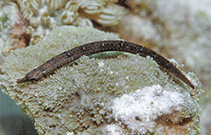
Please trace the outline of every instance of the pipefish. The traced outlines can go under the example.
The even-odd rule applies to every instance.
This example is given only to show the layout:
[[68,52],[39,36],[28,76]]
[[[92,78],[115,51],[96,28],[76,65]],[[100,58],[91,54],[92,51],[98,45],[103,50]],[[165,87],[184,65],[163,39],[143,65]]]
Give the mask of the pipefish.
[[88,56],[96,53],[108,51],[119,51],[126,52],[134,54],[137,54],[144,57],[149,56],[153,58],[153,60],[157,62],[157,64],[164,68],[175,76],[194,89],[195,88],[194,86],[182,72],[168,60],[159,54],[152,50],[144,46],[129,42],[121,40],[107,40],[103,41],[100,41],[87,43],[76,47],[66,51],[56,56],[45,62],[45,63],[29,72],[22,78],[21,79],[17,79],[17,83],[21,83],[34,80],[38,80],[43,77],[48,75],[54,73],[54,71],[66,64],[74,61],[80,58],[81,56],[86,55]]

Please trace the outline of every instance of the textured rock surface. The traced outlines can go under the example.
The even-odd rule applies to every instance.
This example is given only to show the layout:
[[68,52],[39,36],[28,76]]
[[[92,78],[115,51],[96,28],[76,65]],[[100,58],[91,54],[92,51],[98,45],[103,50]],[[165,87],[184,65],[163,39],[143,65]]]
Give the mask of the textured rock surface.
[[[120,33],[124,39],[134,40],[134,42],[140,42],[148,44],[156,48],[164,54],[175,59],[180,63],[184,63],[186,67],[190,69],[196,73],[200,79],[202,83],[202,87],[205,92],[201,97],[201,103],[203,115],[208,114],[202,118],[203,123],[206,123],[211,126],[211,121],[209,124],[206,118],[211,117],[211,113],[206,108],[211,102],[211,69],[210,71],[211,63],[211,57],[210,53],[211,49],[211,8],[210,10],[211,1],[209,0],[199,1],[201,0],[173,0],[170,2],[167,0],[127,0],[128,4],[133,10],[139,14],[139,18],[136,16],[125,16],[120,22],[120,26],[127,24],[128,28],[119,29]],[[145,34],[146,35],[152,35],[157,32],[156,36],[154,36],[150,39],[146,38]],[[210,133],[211,129],[207,125],[206,128],[204,126],[205,132]],[[141,23],[145,22],[143,28],[139,28]],[[146,26],[150,28],[148,28],[142,35],[142,32]],[[150,27],[150,23],[153,23],[153,27]],[[125,32],[124,29],[130,33]],[[127,19],[124,18],[131,18]]]
[[[54,74],[40,81],[31,83],[17,84],[16,79],[21,78],[29,71],[38,66],[50,58],[58,54],[75,46],[89,42],[94,41],[119,38],[113,34],[105,33],[92,28],[84,27],[79,28],[66,26],[55,29],[46,39],[35,45],[12,52],[1,68],[2,73],[0,77],[3,90],[6,93],[20,105],[24,107],[26,112],[35,119],[35,124],[37,131],[41,134],[61,134],[78,133],[97,134],[118,133],[122,134],[133,133],[139,133],[176,134],[180,133],[189,134],[193,133],[200,134],[198,107],[198,98],[200,91],[200,87],[197,80],[192,73],[185,73],[191,80],[196,85],[197,89],[193,90],[187,88],[183,86],[170,75],[160,69],[158,65],[149,57],[145,58],[135,55],[129,54],[125,54],[112,58],[97,59],[83,56],[71,67],[63,67]],[[126,108],[128,103],[131,103],[130,109],[122,111],[121,108]],[[146,124],[148,122],[153,124]],[[139,115],[144,114],[144,116]]]
[[93,26],[108,27],[112,27],[117,25],[122,15],[126,12],[124,7],[117,4],[117,0],[19,0],[15,1],[11,0],[4,0],[0,2],[0,36],[0,53],[0,65],[4,59],[3,55],[4,56],[9,54],[11,50],[13,50],[35,44],[42,40],[49,34],[52,29],[62,25],[84,26],[95,27]]

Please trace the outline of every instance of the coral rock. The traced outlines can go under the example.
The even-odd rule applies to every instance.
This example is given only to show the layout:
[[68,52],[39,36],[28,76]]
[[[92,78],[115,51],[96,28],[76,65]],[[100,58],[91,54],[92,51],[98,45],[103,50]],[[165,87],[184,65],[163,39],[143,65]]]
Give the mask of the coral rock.
[[[1,68],[2,72],[0,76],[2,90],[19,104],[24,107],[28,115],[35,119],[35,126],[39,134],[129,134],[133,133],[150,134],[177,134],[181,132],[185,134],[200,134],[197,96],[193,96],[189,93],[188,89],[173,80],[166,72],[161,70],[157,64],[149,57],[144,58],[137,55],[122,53],[118,56],[106,58],[91,58],[87,56],[83,56],[74,62],[72,66],[67,66],[57,70],[55,74],[36,82],[17,84],[16,80],[23,77],[29,71],[40,65],[52,57],[75,46],[94,41],[114,39],[119,39],[114,34],[102,32],[98,30],[88,27],[70,27],[64,26],[53,30],[46,39],[33,46],[13,51],[5,61]],[[196,84],[196,91],[200,90],[200,86]],[[105,52],[103,55],[109,54]]]

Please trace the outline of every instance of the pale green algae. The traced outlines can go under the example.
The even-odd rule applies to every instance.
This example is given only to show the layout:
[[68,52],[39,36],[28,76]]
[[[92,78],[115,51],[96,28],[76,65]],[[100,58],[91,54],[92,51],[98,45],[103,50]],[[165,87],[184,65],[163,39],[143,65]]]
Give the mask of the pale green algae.
[[[127,127],[124,122],[114,117],[112,110],[113,104],[113,100],[119,98],[125,94],[132,93],[139,89],[159,84],[165,91],[173,91],[185,95],[184,103],[180,104],[179,107],[171,106],[179,109],[176,111],[180,111],[180,117],[184,118],[188,117],[192,117],[192,122],[186,125],[187,131],[182,132],[188,134],[193,131],[198,135],[200,131],[199,124],[198,104],[197,102],[200,89],[197,79],[191,78],[191,73],[187,74],[197,88],[195,91],[190,94],[187,87],[179,85],[179,83],[174,82],[172,77],[162,70],[159,67],[150,57],[144,58],[136,55],[128,54],[121,55],[113,58],[108,58],[100,59],[83,56],[71,67],[67,66],[60,69],[54,74],[40,81],[32,83],[17,84],[16,80],[23,77],[29,71],[40,65],[50,58],[58,54],[75,46],[94,41],[113,39],[119,39],[117,35],[100,31],[93,28],[85,27],[62,26],[57,28],[50,33],[47,38],[36,45],[14,51],[10,55],[5,61],[1,69],[4,74],[0,75],[2,90],[17,102],[16,103],[24,107],[28,115],[32,116],[35,120],[35,126],[39,134],[65,134],[69,133],[106,134],[112,130],[107,127],[119,126],[121,134],[140,132]],[[150,134],[155,133],[160,134],[154,127],[148,125],[150,130],[145,132]],[[170,109],[169,112],[174,113],[175,109]],[[161,124],[157,123],[160,127],[166,127]],[[154,116],[153,120],[159,116]]]

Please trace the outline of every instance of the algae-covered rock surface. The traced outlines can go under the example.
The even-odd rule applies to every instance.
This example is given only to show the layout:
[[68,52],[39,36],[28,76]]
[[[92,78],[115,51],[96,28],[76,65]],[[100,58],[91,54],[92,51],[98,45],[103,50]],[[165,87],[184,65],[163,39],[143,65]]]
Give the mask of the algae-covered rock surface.
[[[35,120],[35,128],[39,134],[182,134],[200,134],[199,121],[198,97],[200,93],[200,86],[197,79],[193,73],[183,73],[193,82],[196,87],[194,90],[187,87],[160,67],[155,61],[149,57],[144,58],[139,56],[126,53],[121,53],[117,56],[99,58],[84,56],[72,63],[72,66],[65,66],[59,69],[53,74],[38,81],[17,84],[16,80],[23,77],[26,73],[37,67],[49,59],[64,51],[68,50],[74,47],[88,42],[113,39],[120,39],[116,35],[100,31],[93,28],[83,27],[63,26],[55,29],[42,41],[35,45],[12,51],[3,64],[1,68],[0,82],[3,92],[7,94],[26,110],[24,111]],[[106,53],[100,55],[106,55]]]

